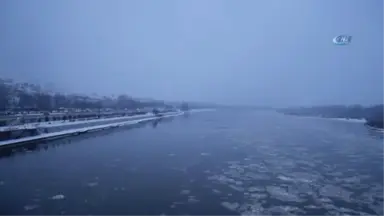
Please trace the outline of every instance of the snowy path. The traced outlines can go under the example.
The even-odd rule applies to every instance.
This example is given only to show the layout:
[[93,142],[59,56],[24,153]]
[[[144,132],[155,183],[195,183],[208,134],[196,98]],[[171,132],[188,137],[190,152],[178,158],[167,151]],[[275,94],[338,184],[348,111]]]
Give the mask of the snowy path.
[[[177,113],[165,115],[161,117],[151,117],[134,120],[131,120],[123,122],[108,124],[100,125],[96,126],[73,129],[50,133],[34,136],[17,139],[8,140],[4,141],[0,141],[0,147],[3,146],[23,143],[36,141],[43,140],[56,139],[62,137],[74,135],[81,133],[96,131],[110,128],[123,126],[135,124],[142,122],[154,120],[162,118],[173,117],[178,116],[183,114],[183,112],[179,112]],[[129,119],[127,116],[127,120]],[[132,115],[131,118],[133,117]]]
[[34,123],[30,123],[22,125],[10,126],[6,126],[0,127],[0,132],[5,131],[15,130],[26,129],[47,128],[49,128],[61,126],[76,125],[86,123],[92,123],[108,121],[119,120],[127,120],[135,118],[149,117],[153,117],[155,115],[151,114],[141,114],[143,115],[138,115],[122,117],[105,118],[101,119],[86,120],[72,121],[74,122],[66,121],[56,121],[48,122]]

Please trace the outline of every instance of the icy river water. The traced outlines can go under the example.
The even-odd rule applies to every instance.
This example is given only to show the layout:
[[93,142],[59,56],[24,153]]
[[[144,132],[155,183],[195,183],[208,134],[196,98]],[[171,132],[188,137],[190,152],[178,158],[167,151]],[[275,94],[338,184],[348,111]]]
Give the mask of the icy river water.
[[311,118],[288,116],[270,111],[209,111],[190,114],[160,121],[122,128],[44,143],[30,145],[22,149],[5,149],[0,152],[0,214],[110,214],[183,215],[284,214],[310,215],[329,214],[370,214],[383,215],[383,136],[381,132],[372,131],[360,123]]

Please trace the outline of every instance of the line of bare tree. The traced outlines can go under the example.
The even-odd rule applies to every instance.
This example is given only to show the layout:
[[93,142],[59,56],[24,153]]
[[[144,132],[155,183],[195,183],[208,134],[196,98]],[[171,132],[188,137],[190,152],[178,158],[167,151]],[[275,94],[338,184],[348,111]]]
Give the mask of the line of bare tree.
[[67,95],[60,93],[52,93],[42,90],[41,86],[28,83],[16,83],[11,80],[0,79],[0,111],[15,110],[20,110],[27,111],[25,110],[47,111],[62,108],[89,109],[99,109],[103,108],[122,109],[133,109],[145,107],[164,106],[164,102],[158,101],[145,102],[133,99],[133,98],[127,95],[123,94],[115,98],[105,96],[101,98],[93,98],[89,96]]

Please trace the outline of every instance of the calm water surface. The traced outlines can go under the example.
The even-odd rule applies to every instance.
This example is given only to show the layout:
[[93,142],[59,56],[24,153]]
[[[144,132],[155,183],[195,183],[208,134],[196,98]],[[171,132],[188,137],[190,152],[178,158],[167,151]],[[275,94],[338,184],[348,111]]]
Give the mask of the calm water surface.
[[5,214],[205,214],[311,214],[383,214],[383,143],[382,133],[371,131],[362,124],[322,119],[294,117],[265,111],[254,111],[237,113],[228,111],[194,113],[189,116],[182,116],[153,123],[82,136],[30,146],[23,150],[18,149],[3,151],[0,160],[0,213]]

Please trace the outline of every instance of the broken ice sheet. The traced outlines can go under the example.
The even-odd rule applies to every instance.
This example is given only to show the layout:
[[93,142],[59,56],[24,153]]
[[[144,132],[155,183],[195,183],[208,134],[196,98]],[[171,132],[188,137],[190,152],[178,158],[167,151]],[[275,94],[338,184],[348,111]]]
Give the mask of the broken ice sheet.
[[247,204],[243,204],[238,208],[238,212],[242,213],[240,214],[243,215],[259,215],[263,213],[263,208],[260,203],[255,203],[251,204],[249,203],[245,203]]
[[267,186],[266,188],[268,193],[270,194],[271,198],[280,199],[278,200],[285,201],[301,202],[304,201],[300,199],[298,195],[292,191],[289,191],[289,192],[285,189],[280,187],[274,186]]
[[297,207],[291,206],[274,206],[268,209],[268,211],[272,214],[292,215],[295,214],[293,215],[301,214],[305,213],[305,212]]
[[332,185],[326,185],[319,190],[319,194],[326,197],[333,197],[340,198],[346,201],[349,201],[351,196],[352,192],[350,192],[338,186]]

